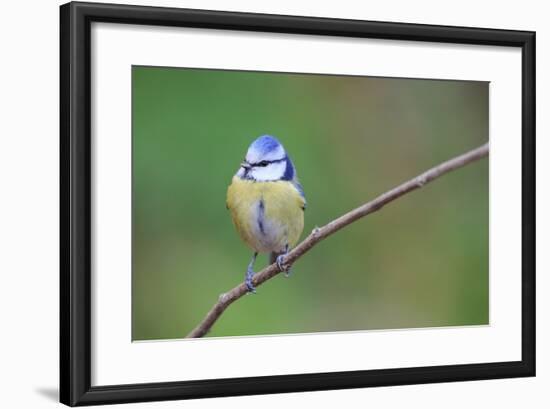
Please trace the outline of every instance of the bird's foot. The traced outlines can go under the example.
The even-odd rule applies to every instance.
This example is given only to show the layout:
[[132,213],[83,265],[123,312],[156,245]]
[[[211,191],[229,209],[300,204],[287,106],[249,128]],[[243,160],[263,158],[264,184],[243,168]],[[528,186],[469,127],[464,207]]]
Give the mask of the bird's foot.
[[247,270],[245,278],[245,284],[248,290],[247,294],[254,293],[256,293],[256,289],[253,284],[252,280],[254,275],[253,267],[258,253],[256,252],[255,252],[247,268]]
[[254,294],[256,293],[256,289],[253,284],[252,281],[254,275],[254,271],[249,267],[247,270],[247,271],[245,279],[245,284],[248,290],[248,293],[252,293]]
[[291,269],[290,266],[286,266],[286,268],[284,264],[284,259],[286,254],[282,254],[276,257],[276,263],[280,271],[284,272],[286,278],[290,277],[291,273]]

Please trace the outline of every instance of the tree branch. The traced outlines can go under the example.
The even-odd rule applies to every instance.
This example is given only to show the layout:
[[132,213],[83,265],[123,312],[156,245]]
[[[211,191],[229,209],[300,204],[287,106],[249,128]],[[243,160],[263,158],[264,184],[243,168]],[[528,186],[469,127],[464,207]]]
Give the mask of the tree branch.
[[[412,191],[421,188],[426,184],[447,173],[487,156],[489,152],[489,145],[486,144],[440,164],[396,187],[334,220],[322,227],[316,228],[284,258],[284,268],[289,267],[318,243],[348,225],[367,215],[379,210],[385,205]],[[222,294],[203,320],[188,334],[186,338],[196,338],[204,336],[223,313],[227,307],[247,293],[247,286],[242,283],[226,293]],[[257,287],[281,272],[275,262],[254,275],[253,285]]]

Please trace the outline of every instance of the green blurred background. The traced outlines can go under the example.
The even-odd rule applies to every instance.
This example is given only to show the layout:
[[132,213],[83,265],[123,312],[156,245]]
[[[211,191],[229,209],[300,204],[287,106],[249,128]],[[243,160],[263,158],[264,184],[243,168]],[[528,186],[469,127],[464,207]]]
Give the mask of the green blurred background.
[[[263,133],[278,137],[293,159],[308,200],[304,234],[423,171],[488,141],[488,82],[475,82],[270,73],[136,66],[132,68],[133,172],[133,224],[132,339],[137,340],[183,338],[204,316],[221,293],[242,282],[251,254],[236,234],[225,206],[226,190],[250,143]],[[278,276],[258,288],[258,295],[244,297],[229,307],[208,335],[209,337],[488,324],[488,160],[483,160],[447,175],[350,226],[321,243],[294,265],[292,277]],[[257,258],[256,271],[266,266],[267,256]]]

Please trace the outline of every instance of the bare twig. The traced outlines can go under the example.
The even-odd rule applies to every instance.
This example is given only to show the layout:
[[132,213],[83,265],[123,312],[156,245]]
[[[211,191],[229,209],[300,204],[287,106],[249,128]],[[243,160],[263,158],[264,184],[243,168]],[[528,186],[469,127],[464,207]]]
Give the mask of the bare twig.
[[[440,164],[377,197],[373,200],[364,204],[334,220],[322,227],[316,228],[284,258],[284,268],[289,267],[319,242],[348,225],[367,215],[380,209],[388,203],[410,192],[422,187],[426,184],[443,175],[487,156],[489,152],[489,145],[486,144]],[[205,335],[229,305],[243,296],[247,293],[246,284],[242,283],[226,293],[222,294],[203,320],[188,334],[186,338],[197,338]],[[254,275],[253,285],[257,287],[281,272],[275,262]]]

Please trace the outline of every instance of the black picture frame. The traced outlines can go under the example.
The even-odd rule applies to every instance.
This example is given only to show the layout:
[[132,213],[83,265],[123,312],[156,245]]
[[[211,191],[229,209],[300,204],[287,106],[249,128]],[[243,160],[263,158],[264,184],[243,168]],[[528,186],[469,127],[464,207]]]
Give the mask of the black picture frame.
[[[115,403],[321,390],[531,376],[535,375],[535,32],[364,21],[182,9],[74,2],[60,6],[60,294],[60,401],[70,406]],[[91,153],[91,61],[91,22],[239,30],[246,31],[337,36],[515,47],[521,48],[522,60],[522,361],[356,371],[139,384],[91,386]]]

